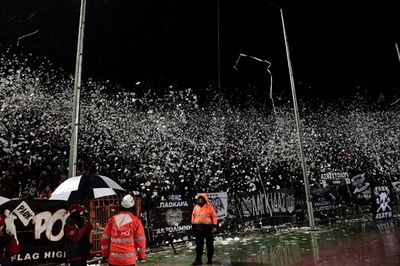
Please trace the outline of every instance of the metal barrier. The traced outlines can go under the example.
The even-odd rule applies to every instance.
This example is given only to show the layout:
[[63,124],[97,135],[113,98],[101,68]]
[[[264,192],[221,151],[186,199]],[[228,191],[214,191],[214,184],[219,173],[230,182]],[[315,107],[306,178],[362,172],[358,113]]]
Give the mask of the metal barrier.
[[[118,213],[120,208],[120,202],[122,198],[121,196],[110,196],[96,199],[90,200],[89,205],[90,210],[89,211],[90,215],[89,220],[93,224],[93,228],[91,236],[91,241],[93,245],[92,254],[97,254],[101,253],[101,247],[100,240],[102,236],[105,227],[110,217]],[[135,198],[135,214],[140,218],[141,208],[141,198]]]

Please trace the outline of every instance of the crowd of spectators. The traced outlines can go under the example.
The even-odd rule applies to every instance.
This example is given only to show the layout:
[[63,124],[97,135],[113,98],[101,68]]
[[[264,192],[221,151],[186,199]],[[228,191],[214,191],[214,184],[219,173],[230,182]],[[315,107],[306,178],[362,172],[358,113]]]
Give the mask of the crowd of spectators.
[[[258,105],[252,103],[237,105],[222,96],[205,99],[200,97],[190,89],[176,90],[172,87],[166,88],[163,93],[155,92],[150,88],[142,93],[134,92],[103,82],[87,80],[82,87],[81,95],[78,154],[78,170],[82,173],[97,173],[110,177],[128,190],[137,192],[146,197],[161,198],[173,194],[189,197],[200,191],[212,192],[225,191],[232,193],[239,191],[254,191],[262,189],[291,188],[304,189],[302,168],[299,152],[299,143],[292,102]],[[54,191],[59,184],[68,177],[68,166],[72,113],[73,77],[65,78],[61,72],[49,69],[48,63],[36,63],[35,69],[28,66],[33,57],[22,61],[18,56],[12,57],[3,55],[0,59],[0,191],[8,197],[37,198],[44,192]],[[310,186],[320,187],[320,174],[327,172],[347,172],[351,175],[365,173],[377,182],[389,182],[399,179],[400,129],[397,122],[400,118],[400,104],[394,95],[374,101],[366,98],[364,94],[330,102],[320,102],[311,106],[306,102],[300,102],[300,114],[302,133],[302,143]]]

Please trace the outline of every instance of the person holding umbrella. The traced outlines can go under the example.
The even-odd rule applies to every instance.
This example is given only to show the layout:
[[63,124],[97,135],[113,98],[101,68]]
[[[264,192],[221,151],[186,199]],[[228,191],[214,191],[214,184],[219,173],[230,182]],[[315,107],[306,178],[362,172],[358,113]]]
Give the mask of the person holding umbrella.
[[133,214],[135,201],[133,196],[127,194],[121,201],[120,212],[111,217],[108,221],[104,229],[101,239],[101,244],[103,263],[108,259],[109,266],[119,265],[130,266],[136,265],[136,258],[140,261],[145,259],[146,251],[146,239],[143,225],[140,219]]
[[67,261],[72,266],[87,266],[87,261],[91,256],[92,243],[90,241],[90,237],[92,228],[92,224],[88,221],[85,221],[85,207],[81,205],[75,203],[70,206],[69,211],[70,215],[67,219],[64,228],[65,245]]

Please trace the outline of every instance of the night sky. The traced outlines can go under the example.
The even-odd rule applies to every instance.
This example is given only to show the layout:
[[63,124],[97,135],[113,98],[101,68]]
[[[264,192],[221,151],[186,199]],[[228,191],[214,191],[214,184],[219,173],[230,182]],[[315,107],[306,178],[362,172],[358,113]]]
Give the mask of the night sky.
[[[227,90],[234,87],[245,88],[257,87],[260,91],[268,88],[270,77],[265,64],[249,58],[241,58],[236,71],[233,67],[240,53],[271,62],[274,91],[286,90],[290,87],[286,53],[279,7],[283,8],[294,79],[299,91],[311,91],[321,93],[337,93],[358,87],[384,91],[398,89],[400,65],[395,45],[400,40],[399,17],[394,3],[355,1],[350,5],[345,1],[305,1],[301,1],[223,0],[87,0],[83,63],[83,79],[91,77],[100,80],[107,80],[134,89],[136,82],[197,88],[220,85]],[[80,0],[0,0],[0,45],[2,50],[10,46],[19,51],[29,52],[39,56],[45,56],[68,73],[74,74],[80,5]]]

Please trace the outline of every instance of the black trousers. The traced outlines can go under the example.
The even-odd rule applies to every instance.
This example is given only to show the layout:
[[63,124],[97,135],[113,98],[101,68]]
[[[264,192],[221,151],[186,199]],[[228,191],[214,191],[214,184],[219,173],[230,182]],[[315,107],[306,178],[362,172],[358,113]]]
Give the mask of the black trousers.
[[204,248],[204,241],[206,244],[207,252],[207,256],[208,260],[212,260],[212,258],[214,255],[214,239],[212,231],[205,229],[207,230],[202,230],[200,231],[196,230],[195,233],[196,253],[196,261],[201,261],[202,259]]
[[69,262],[69,265],[72,266],[87,266],[87,260],[85,259],[83,260],[78,260]]

